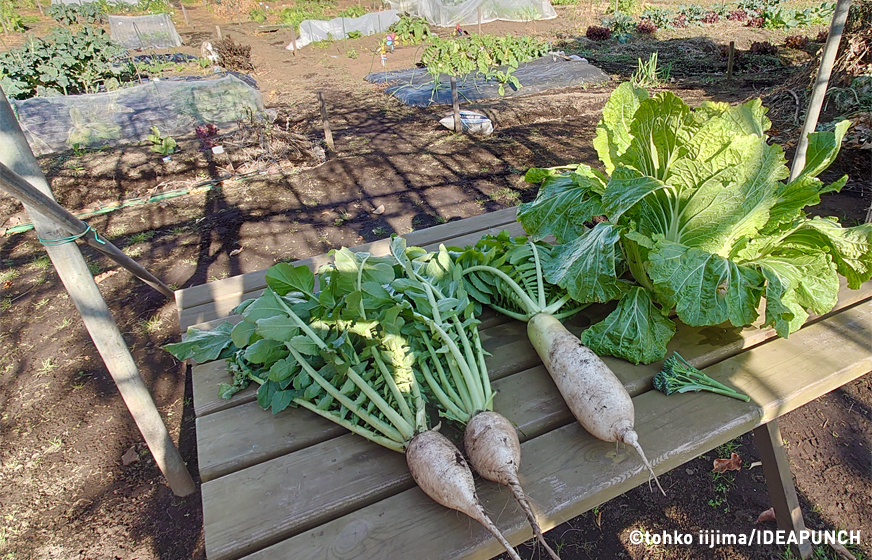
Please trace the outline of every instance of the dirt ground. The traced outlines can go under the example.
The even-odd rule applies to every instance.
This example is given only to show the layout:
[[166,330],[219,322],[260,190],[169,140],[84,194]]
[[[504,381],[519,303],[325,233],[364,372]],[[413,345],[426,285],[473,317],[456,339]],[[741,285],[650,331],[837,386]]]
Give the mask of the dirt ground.
[[[189,27],[175,14],[186,52],[198,53],[202,40],[215,40],[215,23],[238,42],[251,45],[256,78],[267,106],[277,110],[279,126],[311,147],[323,139],[316,91],[324,94],[337,151],[323,164],[266,164],[261,173],[224,181],[208,191],[201,184],[231,172],[255,168],[240,151],[229,151],[233,167],[223,158],[208,159],[193,135],[180,139],[181,152],[166,164],[144,145],[48,156],[39,160],[60,203],[75,213],[150,194],[200,186],[190,194],[100,214],[87,222],[173,288],[183,288],[348,246],[510,206],[533,198],[537,188],[522,181],[526,168],[598,161],[590,143],[603,105],[616,81],[597,88],[572,88],[463,106],[491,116],[497,132],[485,138],[451,134],[437,123],[446,108],[409,109],[361,78],[379,66],[374,37],[305,48],[295,56],[284,49],[291,37],[287,30],[257,34],[257,23],[231,24],[216,19],[206,6],[188,6]],[[0,236],[0,560],[51,559],[179,560],[204,558],[200,493],[179,499],[170,492],[33,231]],[[661,547],[630,544],[632,529],[691,531],[753,527],[758,515],[770,506],[761,468],[750,467],[722,476],[711,475],[712,459],[738,451],[747,467],[759,459],[749,434],[661,477],[667,498],[640,487],[550,531],[547,536],[565,560],[588,558],[709,558],[740,559],[791,558],[782,547]],[[597,10],[588,13],[560,7],[558,20],[526,24],[488,23],[483,32],[537,34],[583,55],[619,79],[626,79],[649,51],[661,49],[661,61],[674,61],[670,89],[694,106],[706,99],[736,101],[768,93],[776,140],[791,147],[798,133],[796,101],[774,88],[795,78],[790,65],[810,59],[808,53],[785,53],[769,62],[751,60],[734,82],[726,83],[721,46],[734,39],[741,50],[755,41],[783,42],[784,33],[745,28],[728,23],[661,34],[658,38],[605,48],[579,38]],[[872,558],[872,377],[866,376],[782,418],[781,425],[806,522],[811,528],[861,530],[864,540],[857,557]],[[196,480],[197,460],[190,382],[185,368],[160,347],[179,338],[175,304],[86,247],[82,249],[166,422]],[[849,226],[863,221],[872,191],[872,165],[868,151],[846,149],[829,175],[851,174],[843,193],[828,196],[817,213],[838,216]],[[29,220],[18,204],[3,195],[0,199],[0,227]],[[416,47],[402,47],[388,57],[388,69],[409,68],[421,54]],[[538,548],[520,547],[523,558],[545,557]],[[831,551],[820,550],[818,558],[836,558]]]

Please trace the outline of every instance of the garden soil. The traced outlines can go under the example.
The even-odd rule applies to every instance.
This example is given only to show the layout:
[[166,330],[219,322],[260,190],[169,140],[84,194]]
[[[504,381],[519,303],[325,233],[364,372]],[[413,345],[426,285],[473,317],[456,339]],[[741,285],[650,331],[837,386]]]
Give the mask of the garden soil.
[[[145,145],[42,157],[40,162],[60,203],[74,212],[104,210],[88,223],[172,287],[184,288],[353,245],[507,207],[533,198],[537,188],[522,181],[526,168],[597,161],[590,143],[602,108],[615,82],[599,88],[570,88],[463,107],[489,115],[497,131],[489,137],[455,136],[437,124],[445,108],[407,108],[361,78],[380,66],[374,37],[289,52],[290,32],[257,33],[257,24],[226,24],[199,5],[188,8],[189,28],[177,13],[174,19],[189,53],[197,54],[202,40],[215,40],[215,24],[239,43],[251,45],[255,76],[268,106],[277,112],[274,128],[250,121],[241,133],[221,138],[226,154],[211,156],[193,134],[178,139],[182,150],[165,163]],[[0,506],[0,559],[180,560],[205,558],[200,493],[178,499],[168,489],[34,232],[0,236]],[[753,439],[747,435],[661,477],[667,497],[642,486],[550,531],[546,537],[564,558],[760,559],[790,557],[783,547],[665,547],[632,545],[628,534],[634,529],[689,532],[775,526],[754,521],[770,504]],[[781,426],[806,521],[811,528],[863,530],[862,554],[872,556],[872,376],[866,376],[783,417]],[[172,435],[199,483],[189,371],[160,348],[180,338],[175,305],[85,246],[83,251]],[[670,89],[694,106],[707,99],[737,102],[791,79],[787,68],[749,71],[730,84],[712,70],[725,63],[718,50],[730,39],[745,50],[765,32],[720,24],[695,33],[705,37],[662,36],[675,64]],[[852,225],[864,221],[872,184],[869,151],[845,150],[830,175],[851,174],[844,193],[828,196],[818,211]],[[488,33],[533,33],[563,41],[566,50],[585,51],[576,10],[561,8],[558,20],[525,24],[494,23],[483,28]],[[652,41],[589,57],[608,72],[625,80]],[[792,95],[771,95],[776,139],[790,147],[798,132]],[[29,220],[18,204],[0,196],[0,226],[11,227]],[[743,469],[713,478],[712,459],[735,451],[743,458]],[[322,91],[337,151],[324,154],[318,91]],[[388,69],[409,68],[420,55],[418,47],[402,47],[388,57]],[[190,194],[111,211],[105,209],[129,199],[189,190]],[[280,136],[284,158],[262,147]],[[523,546],[524,558],[545,558],[540,548]]]

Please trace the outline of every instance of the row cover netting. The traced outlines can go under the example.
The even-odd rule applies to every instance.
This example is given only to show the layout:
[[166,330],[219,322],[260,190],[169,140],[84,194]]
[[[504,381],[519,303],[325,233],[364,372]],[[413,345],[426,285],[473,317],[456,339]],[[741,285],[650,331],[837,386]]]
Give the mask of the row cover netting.
[[[297,49],[314,42],[325,40],[342,40],[352,32],[358,32],[365,36],[387,31],[391,25],[399,20],[399,14],[397,10],[384,10],[384,11],[369,13],[357,18],[338,17],[331,20],[303,20],[300,25],[300,37],[294,42]],[[289,44],[285,49],[292,50],[293,46]]]
[[444,27],[478,24],[479,20],[478,12],[481,8],[481,23],[487,23],[499,20],[503,21],[524,22],[557,18],[557,14],[549,0],[388,0],[388,4],[394,9],[424,18],[429,24]]
[[249,77],[232,73],[203,78],[197,77],[157,80],[131,87],[102,93],[67,96],[10,100],[19,122],[34,153],[40,155],[61,151],[74,147],[93,147],[131,143],[147,139],[151,126],[157,126],[163,136],[188,134],[194,131],[195,127],[204,124],[226,125],[247,118],[251,112],[259,113],[264,110],[262,97]]
[[167,48],[180,47],[183,43],[168,13],[161,14],[136,16],[121,16],[109,15],[110,34],[113,41],[129,49],[158,48]]
[[[559,56],[548,55],[519,65],[512,75],[519,80],[522,88],[516,89],[505,83],[503,88],[505,96],[525,95],[555,88],[604,83],[610,79],[605,72],[583,60],[567,60]],[[395,97],[406,105],[424,107],[434,104],[451,104],[450,76],[441,73],[437,83],[424,67],[403,70],[371,73],[364,80],[374,83],[388,83],[385,93]],[[499,90],[500,82],[479,72],[457,78],[458,96],[461,102],[496,98],[500,97]]]

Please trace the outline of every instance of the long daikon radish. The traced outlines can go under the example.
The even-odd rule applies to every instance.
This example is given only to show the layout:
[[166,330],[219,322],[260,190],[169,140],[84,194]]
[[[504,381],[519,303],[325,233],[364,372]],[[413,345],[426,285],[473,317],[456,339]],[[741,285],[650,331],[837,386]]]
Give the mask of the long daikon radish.
[[643,451],[634,428],[634,409],[632,400],[621,382],[601,359],[563,326],[559,319],[572,316],[586,306],[573,301],[564,290],[544,281],[543,260],[549,258],[551,246],[521,238],[511,238],[504,232],[496,236],[485,236],[474,246],[462,250],[452,250],[452,255],[460,267],[471,297],[510,317],[527,322],[529,338],[573,414],[586,430],[599,439],[611,442],[621,442],[635,449],[653,477],[654,472]]
[[638,440],[638,436],[634,429],[634,407],[631,397],[621,382],[599,356],[582,344],[578,338],[566,329],[560,321],[547,314],[537,314],[528,321],[527,328],[529,338],[573,415],[590,434],[604,441],[623,443],[635,449],[657,483],[658,488],[665,494]]

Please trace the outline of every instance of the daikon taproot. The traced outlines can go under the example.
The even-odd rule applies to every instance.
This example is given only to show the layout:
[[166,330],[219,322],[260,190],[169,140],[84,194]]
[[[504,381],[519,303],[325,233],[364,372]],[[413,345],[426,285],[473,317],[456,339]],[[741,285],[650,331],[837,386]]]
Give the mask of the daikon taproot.
[[416,353],[425,382],[436,398],[434,403],[445,418],[464,426],[464,449],[471,465],[483,478],[508,486],[520,505],[537,539],[552,559],[559,560],[558,556],[545,540],[534,512],[520,482],[519,473],[521,451],[518,436],[510,421],[493,410],[493,396],[477,326],[479,322],[474,315],[474,303],[469,300],[462,278],[461,270],[451,259],[444,246],[434,253],[407,247],[401,238],[395,238],[391,246],[392,252],[404,268],[408,281],[397,285],[412,306],[410,320],[419,322],[429,330],[409,339],[411,345],[421,345]]
[[532,242],[523,237],[513,238],[503,232],[496,236],[485,236],[474,246],[463,250],[453,249],[452,253],[461,269],[470,296],[497,311],[527,323],[528,337],[574,416],[589,433],[604,441],[624,443],[637,451],[645,466],[660,485],[634,431],[634,409],[632,400],[621,382],[601,359],[563,326],[559,319],[571,317],[587,305],[576,303],[562,288],[545,281],[542,261],[550,257],[551,246],[541,242]]

